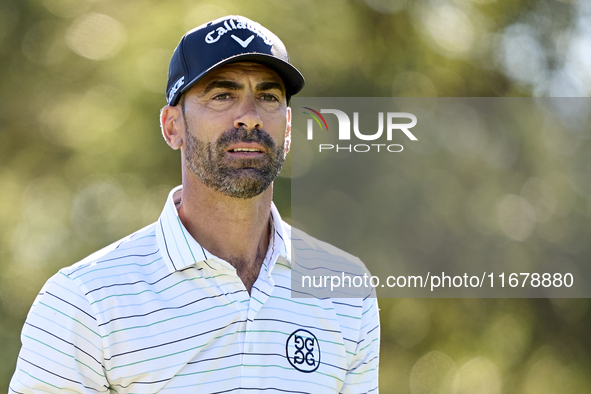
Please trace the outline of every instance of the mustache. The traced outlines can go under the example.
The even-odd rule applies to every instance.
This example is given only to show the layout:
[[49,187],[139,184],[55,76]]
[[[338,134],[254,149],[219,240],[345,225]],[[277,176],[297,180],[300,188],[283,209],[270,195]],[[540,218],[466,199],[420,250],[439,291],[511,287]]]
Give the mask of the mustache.
[[263,129],[254,128],[249,130],[245,127],[241,127],[239,128],[232,128],[226,131],[220,136],[216,142],[216,148],[220,150],[224,150],[230,145],[241,142],[256,143],[268,149],[275,149],[276,144],[272,137]]

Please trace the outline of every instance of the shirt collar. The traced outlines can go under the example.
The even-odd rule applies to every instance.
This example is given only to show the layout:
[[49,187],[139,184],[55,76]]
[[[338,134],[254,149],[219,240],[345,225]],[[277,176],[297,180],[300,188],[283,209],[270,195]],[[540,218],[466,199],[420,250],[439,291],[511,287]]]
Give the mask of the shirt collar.
[[[191,236],[179,218],[177,208],[181,200],[182,185],[172,189],[157,223],[156,234],[162,257],[170,272],[178,271],[189,266],[203,262],[211,269],[216,270],[222,269],[222,265],[229,264],[206,250]],[[280,215],[272,202],[270,208],[271,212],[272,235],[270,239],[269,246],[262,269],[266,269],[270,275],[278,258],[282,256],[291,265],[291,243]]]
[[291,267],[291,240],[290,235],[286,230],[285,224],[282,220],[280,215],[273,201],[271,204],[271,212],[272,234],[270,242],[269,249],[274,248],[277,250],[277,257],[273,256],[271,259],[271,263],[269,269],[269,277],[279,257],[283,257],[286,263]]

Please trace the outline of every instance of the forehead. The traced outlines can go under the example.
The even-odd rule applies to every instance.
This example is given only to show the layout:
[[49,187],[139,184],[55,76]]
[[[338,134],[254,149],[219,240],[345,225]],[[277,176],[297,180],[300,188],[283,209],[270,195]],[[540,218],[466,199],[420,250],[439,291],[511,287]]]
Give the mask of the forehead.
[[194,86],[204,88],[209,83],[213,81],[226,80],[239,82],[242,81],[251,80],[255,82],[276,82],[280,84],[285,91],[284,83],[277,73],[270,68],[261,64],[248,62],[241,62],[224,65],[212,71],[205,76]]

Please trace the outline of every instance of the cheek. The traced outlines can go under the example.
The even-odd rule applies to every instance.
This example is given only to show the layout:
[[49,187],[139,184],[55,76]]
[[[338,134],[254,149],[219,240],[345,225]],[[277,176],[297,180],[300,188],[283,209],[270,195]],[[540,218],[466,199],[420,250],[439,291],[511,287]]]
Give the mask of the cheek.
[[202,119],[194,121],[190,126],[189,132],[198,140],[206,143],[209,142],[214,142],[224,130],[223,131],[220,123],[213,121],[206,121]]
[[283,117],[275,117],[270,119],[263,123],[265,131],[271,135],[275,140],[282,141],[285,139],[287,123],[286,119]]
[[188,121],[189,131],[200,140],[210,142],[215,139],[215,137],[228,129],[232,126],[232,122],[227,113],[223,113],[202,108],[195,110],[189,117],[189,123]]

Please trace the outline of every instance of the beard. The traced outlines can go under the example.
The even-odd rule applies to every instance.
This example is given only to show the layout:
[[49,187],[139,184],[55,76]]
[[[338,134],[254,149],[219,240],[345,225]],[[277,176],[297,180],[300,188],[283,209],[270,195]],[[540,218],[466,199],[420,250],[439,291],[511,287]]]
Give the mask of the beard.
[[[187,166],[198,178],[204,185],[230,197],[246,199],[252,198],[260,194],[268,188],[280,171],[285,160],[285,151],[283,147],[277,145],[268,133],[261,129],[248,130],[242,127],[238,129],[233,128],[226,131],[214,142],[207,143],[199,140],[186,127],[185,140],[185,162]],[[228,147],[233,144],[241,142],[254,142],[267,149],[263,157],[251,158],[237,158],[229,157],[226,153]]]

